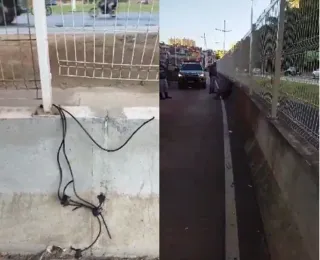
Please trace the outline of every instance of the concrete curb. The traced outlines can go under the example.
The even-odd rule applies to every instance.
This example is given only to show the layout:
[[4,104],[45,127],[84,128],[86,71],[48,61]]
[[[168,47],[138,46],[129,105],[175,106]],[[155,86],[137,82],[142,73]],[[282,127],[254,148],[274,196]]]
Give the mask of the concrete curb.
[[[156,120],[159,120],[159,107],[127,107],[116,109],[100,110],[88,107],[89,106],[61,106],[67,110],[77,118],[104,118],[110,116],[131,119],[149,119],[154,116]],[[0,119],[19,119],[37,117],[60,117],[57,115],[34,115],[35,111],[35,107],[0,107]],[[70,117],[69,114],[65,116]]]

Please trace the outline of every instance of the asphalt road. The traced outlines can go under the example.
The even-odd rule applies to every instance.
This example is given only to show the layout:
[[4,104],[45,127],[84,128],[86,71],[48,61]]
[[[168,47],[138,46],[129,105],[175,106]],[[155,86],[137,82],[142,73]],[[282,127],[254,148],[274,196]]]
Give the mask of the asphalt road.
[[[290,82],[301,83],[314,85],[318,85],[319,83],[319,79],[313,79],[312,76],[285,76],[281,77],[281,80],[292,81]],[[254,76],[261,77],[271,78],[270,76],[260,75],[256,75]]]
[[[175,87],[169,91],[173,99],[160,101],[160,160],[161,164],[160,171],[160,188],[161,192],[160,209],[160,230],[161,258],[166,259],[195,260],[225,260],[225,197],[225,159],[223,125],[223,119],[221,101],[214,100],[212,96],[208,94],[208,90],[177,90]],[[262,225],[250,178],[250,170],[244,149],[244,144],[241,140],[232,112],[232,102],[225,101],[228,119],[235,186],[235,191],[240,254],[240,259],[254,259],[265,260],[269,259],[268,253],[265,246]]]
[[[107,15],[102,15],[95,19],[91,18],[88,13],[78,13],[69,13],[62,15],[57,15],[55,14],[47,17],[48,33],[64,32],[77,33],[83,33],[83,31],[90,32],[108,32],[112,33],[115,31],[127,31],[135,32],[137,31],[146,32],[148,28],[148,32],[158,32],[159,24],[159,15],[155,13],[150,14],[150,13],[139,13],[118,13],[117,18],[112,18]],[[4,26],[0,27],[0,34],[18,34],[16,33],[24,34],[29,32],[29,28],[31,28],[31,32],[34,33],[34,17],[30,13],[28,21],[28,14],[23,14],[16,19],[13,24],[6,27]]]

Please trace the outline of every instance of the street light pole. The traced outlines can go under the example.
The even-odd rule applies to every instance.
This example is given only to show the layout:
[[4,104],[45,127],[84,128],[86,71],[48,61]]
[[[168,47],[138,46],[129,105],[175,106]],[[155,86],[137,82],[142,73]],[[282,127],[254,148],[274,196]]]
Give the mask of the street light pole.
[[275,67],[274,78],[272,88],[272,100],[271,115],[273,119],[276,119],[277,115],[278,102],[279,94],[279,88],[281,80],[280,81],[281,75],[281,64],[283,45],[284,25],[286,0],[280,0],[279,15],[278,22],[277,43],[275,55]]

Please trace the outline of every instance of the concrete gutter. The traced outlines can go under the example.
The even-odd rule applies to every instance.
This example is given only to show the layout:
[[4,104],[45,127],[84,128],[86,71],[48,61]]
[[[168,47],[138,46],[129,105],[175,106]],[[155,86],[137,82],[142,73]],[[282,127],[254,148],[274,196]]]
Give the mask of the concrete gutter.
[[319,155],[317,150],[301,142],[292,132],[279,122],[268,118],[268,112],[253,98],[248,95],[246,86],[239,86],[236,81],[230,102],[236,102],[235,118],[246,143],[246,152],[251,161],[251,173],[267,239],[269,249],[272,260],[319,260],[319,196],[319,186],[318,175]]

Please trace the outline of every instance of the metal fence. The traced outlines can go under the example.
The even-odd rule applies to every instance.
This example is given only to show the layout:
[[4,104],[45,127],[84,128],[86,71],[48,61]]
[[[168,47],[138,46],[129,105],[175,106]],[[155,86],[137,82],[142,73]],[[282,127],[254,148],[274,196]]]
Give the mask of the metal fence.
[[106,10],[107,4],[101,10],[98,1],[84,2],[84,0],[78,2],[64,3],[60,0],[57,6],[53,8],[61,18],[59,26],[61,29],[54,30],[57,61],[59,68],[59,74],[64,76],[123,80],[158,81],[158,72],[159,56],[158,52],[159,36],[158,14],[159,4],[157,0],[150,1],[147,5],[142,1],[138,2],[131,0],[124,2],[119,2],[114,18],[101,13]]
[[[29,25],[31,19],[31,15],[28,11],[24,15],[20,14],[20,6],[14,1],[4,1],[3,5],[1,0],[0,5],[0,88],[11,89],[39,89],[40,87],[39,70],[37,58],[37,51],[35,39],[32,29]],[[15,24],[19,23],[21,26],[15,26],[11,24],[15,19]],[[37,98],[38,96],[38,90],[37,93]]]
[[319,127],[319,1],[309,0],[292,1],[275,0],[269,6],[252,25],[252,29],[230,50],[218,62],[218,70],[223,74],[250,88],[250,93],[260,100],[270,111],[271,116],[282,121],[301,137],[310,143],[318,149]]
[[140,1],[128,0],[119,0],[115,13],[106,13],[107,5],[102,6],[98,0],[86,1],[66,0],[26,0],[21,2],[13,0],[2,0],[5,7],[0,6],[0,25],[0,42],[1,46],[0,53],[0,78],[1,87],[30,88],[38,89],[43,86],[41,96],[47,96],[51,101],[51,84],[57,77],[88,78],[127,81],[158,81],[159,49],[159,0]]

